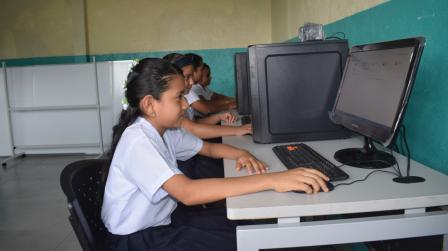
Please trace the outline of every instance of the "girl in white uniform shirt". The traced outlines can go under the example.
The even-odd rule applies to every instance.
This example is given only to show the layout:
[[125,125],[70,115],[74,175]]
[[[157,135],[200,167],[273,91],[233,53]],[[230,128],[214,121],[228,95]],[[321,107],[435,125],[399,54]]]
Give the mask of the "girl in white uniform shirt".
[[193,85],[190,92],[193,92],[206,104],[210,106],[218,107],[222,110],[227,110],[231,107],[235,107],[236,103],[235,99],[212,91],[208,87],[210,84],[212,78],[211,75],[211,70],[208,64],[204,63],[202,71],[202,79],[197,83]]
[[[195,65],[198,69],[198,65],[203,62],[196,57],[183,55],[176,53],[172,53],[165,56],[164,59],[172,63],[182,70],[183,75],[185,79],[185,97],[189,105],[186,111],[186,118],[182,120],[181,125],[184,128],[188,131],[201,138],[213,143],[221,143],[221,136],[228,136],[250,134],[252,129],[250,123],[242,126],[226,126],[217,125],[215,124],[222,120],[226,120],[232,124],[236,118],[236,117],[230,113],[226,113],[210,115],[204,118],[194,120],[194,113],[193,109],[190,105],[193,101],[199,98],[190,90],[196,78],[202,77],[194,69]],[[224,178],[223,163],[222,159],[215,159],[202,156],[195,156],[186,161],[179,161],[178,164],[183,173],[191,178]]]
[[[107,177],[101,214],[104,224],[110,232],[106,238],[105,250],[236,250],[235,237],[235,225],[223,218],[209,217],[205,215],[197,216],[198,220],[176,218],[178,200],[187,205],[195,205],[214,201],[233,196],[271,189],[281,192],[293,190],[303,190],[309,193],[316,193],[321,187],[326,191],[324,179],[329,179],[317,171],[302,168],[278,173],[266,173],[266,166],[247,151],[226,145],[207,143],[179,128],[182,117],[187,106],[183,96],[185,86],[183,76],[177,68],[164,60],[147,58],[140,61],[129,74],[125,94],[129,104],[127,110],[122,111],[119,123],[113,128],[114,132],[109,165],[105,171]],[[212,157],[223,157],[237,160],[237,169],[244,167],[250,172],[258,174],[237,178],[191,180],[180,172],[176,164],[176,158],[187,159],[197,153]]]
[[191,101],[190,105],[195,111],[195,115],[198,115],[200,117],[219,112],[226,111],[236,108],[236,101],[230,102],[210,102],[204,99],[200,99],[199,94],[194,91],[194,86],[200,85],[202,81],[204,73],[205,64],[202,57],[198,55],[193,53],[189,53],[184,56],[192,58],[193,68],[193,76],[194,84],[190,93],[194,93],[197,98]]

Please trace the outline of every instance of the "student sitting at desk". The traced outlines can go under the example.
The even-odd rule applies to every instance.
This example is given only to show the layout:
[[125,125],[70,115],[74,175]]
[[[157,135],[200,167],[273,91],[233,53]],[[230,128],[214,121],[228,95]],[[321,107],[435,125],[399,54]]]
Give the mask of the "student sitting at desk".
[[[252,128],[250,124],[239,126],[225,126],[215,125],[222,120],[232,124],[236,119],[235,115],[229,112],[210,115],[195,121],[194,116],[194,109],[190,106],[189,106],[186,113],[186,118],[182,122],[182,127],[199,137],[203,139],[207,139],[225,136],[229,136],[250,134],[252,132]],[[193,77],[194,73],[193,61],[192,57],[187,57],[177,53],[172,53],[165,56],[164,59],[172,63],[181,69],[185,80],[186,90],[185,97],[189,105],[193,103],[192,101],[200,98],[193,92],[191,90],[194,82]]]
[[[227,145],[207,143],[180,128],[185,110],[188,106],[183,97],[185,82],[181,72],[173,65],[161,59],[145,58],[133,67],[129,74],[125,93],[129,106],[121,113],[119,123],[113,127],[113,138],[109,158],[109,165],[105,167],[106,181],[101,214],[102,219],[109,232],[106,237],[105,250],[236,250],[236,235],[235,224],[224,217],[209,215],[207,211],[195,215],[190,212],[187,218],[182,218],[183,214],[176,208],[179,201],[187,205],[195,205],[219,200],[229,197],[271,189],[281,192],[293,190],[303,190],[309,193],[316,193],[321,188],[327,191],[324,181],[329,178],[314,170],[301,168],[277,173],[266,173],[265,164],[258,160],[247,151]],[[235,159],[238,169],[245,168],[250,172],[259,174],[235,178],[190,180],[177,168],[176,159],[187,159],[198,153],[211,157]]]
[[204,63],[202,71],[202,79],[198,83],[194,84],[191,90],[193,92],[199,97],[204,104],[210,107],[216,107],[217,110],[227,110],[236,108],[236,103],[235,99],[212,91],[208,87],[210,84],[212,78],[211,76],[211,72],[210,68],[208,64]]
[[[236,102],[214,102],[216,101],[211,102],[200,98],[196,92],[194,90],[187,95],[190,105],[196,112],[202,116],[220,112],[225,111],[236,108]],[[189,54],[185,54],[185,56],[191,58],[193,67],[193,79],[194,85],[200,85],[202,81],[204,70],[204,63],[202,57],[196,54],[190,53]],[[192,95],[190,98],[188,95]]]
[[[182,120],[181,126],[191,133],[203,139],[211,140],[216,143],[221,143],[219,137],[224,136],[243,135],[251,133],[252,128],[250,124],[239,126],[227,126],[215,125],[225,119],[230,123],[234,121],[234,116],[229,113],[210,115],[204,118],[198,119],[198,124],[194,119],[194,114],[193,109],[189,106],[187,110],[185,119]],[[186,161],[179,161],[178,164],[180,169],[190,178],[219,178],[224,177],[223,163],[221,159],[208,158],[204,156],[196,156]],[[175,53],[165,55],[164,59],[171,62],[181,69],[182,72],[185,79],[186,94],[184,95],[188,103],[192,96],[190,90],[193,84],[193,61],[192,57],[188,57]]]

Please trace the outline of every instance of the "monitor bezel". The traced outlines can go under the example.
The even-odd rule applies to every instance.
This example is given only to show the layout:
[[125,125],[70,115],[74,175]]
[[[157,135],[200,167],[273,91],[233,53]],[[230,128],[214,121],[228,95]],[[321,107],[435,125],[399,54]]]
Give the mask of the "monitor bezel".
[[[236,52],[234,55],[234,63],[235,85],[235,97],[237,102],[237,106],[236,110],[238,111],[239,115],[250,115],[250,94],[249,65],[248,52],[246,51],[244,52]],[[241,57],[245,57],[246,63],[245,68],[246,76],[246,81],[244,84],[243,77],[243,70],[241,66]]]
[[[348,56],[339,88],[332,111],[330,114],[330,119],[335,123],[341,125],[354,132],[368,137],[381,143],[386,146],[388,146],[393,142],[404,115],[413,85],[421,56],[425,43],[425,37],[413,37],[415,38],[410,38],[378,43],[359,45],[352,47]],[[351,59],[351,54],[361,52],[377,50],[383,50],[401,48],[406,48],[411,47],[414,49],[409,69],[406,78],[405,86],[401,95],[399,104],[393,123],[391,127],[380,125],[374,122],[352,114],[346,113],[337,109],[337,107],[341,93],[349,64]]]

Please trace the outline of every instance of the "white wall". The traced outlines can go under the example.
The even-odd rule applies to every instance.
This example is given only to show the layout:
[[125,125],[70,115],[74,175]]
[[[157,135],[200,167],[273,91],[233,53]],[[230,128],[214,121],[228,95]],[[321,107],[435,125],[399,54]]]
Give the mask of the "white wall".
[[[96,108],[96,80],[94,64],[71,64],[69,65],[56,65],[21,67],[15,67],[7,68],[7,76],[10,105],[13,109],[11,114],[14,140],[14,144],[17,148],[16,152],[37,153],[100,153],[100,133],[98,121],[98,114]],[[107,150],[111,141],[112,127],[117,121],[121,107],[123,85],[132,61],[119,61],[97,63],[97,71],[101,112],[102,133],[105,151]],[[1,128],[0,133],[1,144],[0,155],[11,155],[8,151],[10,145],[2,143],[10,138],[7,130],[7,117],[6,102],[1,102],[0,107]],[[4,93],[3,82],[0,82],[0,98]],[[2,101],[6,100],[2,96]]]

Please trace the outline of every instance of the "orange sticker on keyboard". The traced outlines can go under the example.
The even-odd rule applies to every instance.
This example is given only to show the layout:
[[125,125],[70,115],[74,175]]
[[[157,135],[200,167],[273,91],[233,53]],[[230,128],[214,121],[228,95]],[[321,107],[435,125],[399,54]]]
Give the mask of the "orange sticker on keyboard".
[[298,146],[293,146],[289,145],[291,146],[287,146],[287,150],[290,151],[294,151],[298,149]]

